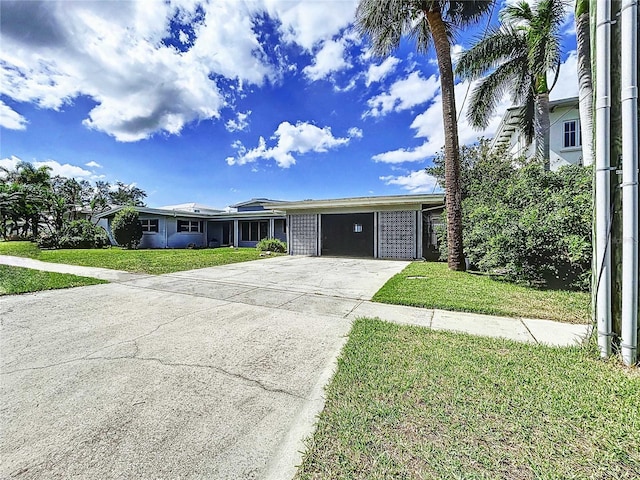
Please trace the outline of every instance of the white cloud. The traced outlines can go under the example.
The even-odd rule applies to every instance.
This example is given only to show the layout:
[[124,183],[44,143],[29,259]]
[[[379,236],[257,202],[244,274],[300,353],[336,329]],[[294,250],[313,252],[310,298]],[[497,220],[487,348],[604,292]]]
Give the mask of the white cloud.
[[252,149],[247,149],[241,142],[237,141],[232,145],[238,152],[237,157],[228,157],[226,160],[229,165],[242,165],[262,159],[269,160],[275,160],[277,165],[282,168],[287,168],[296,163],[296,159],[293,154],[304,154],[310,152],[324,153],[331,149],[337,148],[348,144],[352,138],[359,138],[362,134],[361,130],[352,128],[347,137],[334,137],[329,127],[320,128],[312,124],[299,122],[295,126],[285,121],[280,124],[271,139],[277,141],[276,145],[269,148],[263,136],[259,138],[258,146]]
[[[30,162],[36,169],[44,166],[49,167],[51,176],[55,176],[57,175],[72,178],[93,178],[94,176],[91,172],[81,167],[69,164],[68,163],[62,164],[54,160],[48,160],[44,161],[36,161]],[[16,167],[18,163],[22,161],[19,157],[12,155],[11,157],[0,159],[0,167],[12,170]]]
[[91,162],[85,163],[85,166],[92,168],[102,168],[104,167],[100,164],[94,161],[89,161]]
[[306,77],[312,81],[321,80],[336,72],[352,66],[345,58],[346,39],[339,40],[332,40],[324,42],[321,48],[316,54],[312,65],[307,66],[302,70]]
[[564,63],[561,64],[558,80],[550,95],[550,100],[556,100],[566,98],[577,97],[578,95],[577,60],[577,51],[571,51]]
[[[69,2],[58,0],[45,2],[4,2],[0,19],[3,47],[0,51],[0,93],[20,102],[30,102],[42,108],[60,109],[80,96],[91,98],[97,104],[83,121],[84,125],[112,136],[118,141],[129,142],[145,139],[157,133],[179,134],[187,123],[220,118],[222,109],[232,102],[220,89],[218,78],[223,77],[240,85],[261,85],[266,81],[277,82],[284,72],[297,69],[285,57],[270,58],[261,43],[257,19],[266,12],[275,20],[285,41],[295,43],[310,52],[322,45],[314,64],[306,72],[311,78],[321,78],[348,65],[340,49],[344,41],[354,42],[345,31],[352,19],[358,0],[340,1],[340,8],[328,8],[325,2],[262,0],[243,2],[232,0],[201,2],[197,0],[172,0],[154,3],[152,8],[145,2]],[[2,124],[8,128],[24,128],[27,120],[13,111],[2,106]],[[170,29],[170,23],[177,19],[178,23],[192,25],[193,31]],[[163,42],[169,35],[175,35],[171,46]],[[334,40],[342,32],[342,40]]]
[[375,82],[379,82],[395,69],[395,67],[401,62],[398,58],[391,56],[385,59],[380,65],[370,65],[367,72],[365,84],[368,86]]
[[371,116],[378,117],[383,116],[392,111],[399,111],[406,110],[424,103],[433,98],[439,88],[439,84],[436,76],[432,75],[427,79],[423,79],[418,72],[412,72],[406,79],[400,80],[391,85],[388,93],[383,93],[368,100],[368,106],[371,108],[362,116]]
[[24,117],[0,100],[0,127],[1,127],[13,130],[25,130],[28,122]]
[[428,174],[424,169],[422,170],[414,171],[407,175],[403,176],[384,176],[378,177],[387,185],[397,185],[410,192],[415,194],[422,193],[431,193],[440,192],[441,188],[438,186],[436,178]]
[[245,131],[249,125],[248,118],[251,113],[250,110],[244,113],[240,112],[237,113],[237,118],[228,120],[225,126],[228,132]]

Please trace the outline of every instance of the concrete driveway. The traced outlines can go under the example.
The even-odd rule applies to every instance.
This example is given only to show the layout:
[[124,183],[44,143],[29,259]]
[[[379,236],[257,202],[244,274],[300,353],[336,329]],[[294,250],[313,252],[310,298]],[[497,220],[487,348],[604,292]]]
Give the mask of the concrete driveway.
[[377,291],[389,277],[403,269],[408,262],[327,258],[280,257],[258,261],[87,287],[0,298],[1,335],[0,410],[2,425],[0,443],[0,478],[155,478],[291,478],[300,459],[301,440],[312,432],[314,417],[322,407],[322,392],[350,327],[349,314]]

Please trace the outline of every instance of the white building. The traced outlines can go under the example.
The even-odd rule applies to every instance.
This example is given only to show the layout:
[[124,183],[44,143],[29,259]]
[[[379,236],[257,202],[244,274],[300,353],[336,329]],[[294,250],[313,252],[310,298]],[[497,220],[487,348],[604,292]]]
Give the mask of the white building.
[[[579,104],[577,96],[565,99],[550,101],[550,168],[554,171],[565,165],[574,164],[582,165],[581,136],[579,114]],[[519,126],[520,118],[520,107],[512,107],[507,110],[497,130],[491,145],[492,149],[508,144],[508,151],[515,157],[523,155],[528,158],[534,157],[534,144],[527,145],[525,137]]]

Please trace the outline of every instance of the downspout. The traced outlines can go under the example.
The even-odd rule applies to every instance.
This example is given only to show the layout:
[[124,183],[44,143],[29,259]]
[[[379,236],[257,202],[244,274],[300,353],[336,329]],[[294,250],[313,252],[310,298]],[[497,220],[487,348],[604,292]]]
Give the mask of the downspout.
[[638,0],[623,0],[621,12],[621,104],[622,126],[622,269],[621,349],[623,362],[629,366],[635,364],[637,359],[638,301],[638,131],[638,75],[637,71],[638,37]]
[[596,20],[596,112],[595,207],[596,211],[595,232],[595,253],[596,267],[594,272],[595,278],[596,315],[598,339],[598,344],[601,357],[605,358],[611,355],[612,322],[611,317],[611,277],[610,218],[610,130],[611,87],[610,80],[611,20],[611,1],[597,1]]

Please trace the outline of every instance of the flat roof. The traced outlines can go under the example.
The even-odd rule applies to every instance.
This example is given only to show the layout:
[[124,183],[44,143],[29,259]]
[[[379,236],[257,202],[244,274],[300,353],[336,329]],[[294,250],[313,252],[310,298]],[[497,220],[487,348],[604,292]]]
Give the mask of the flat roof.
[[315,200],[311,199],[300,201],[287,202],[285,201],[272,204],[265,202],[264,207],[271,208],[282,210],[302,210],[353,207],[376,207],[415,204],[426,204],[435,206],[440,204],[444,204],[444,194],[416,194],[414,195],[374,196]]

